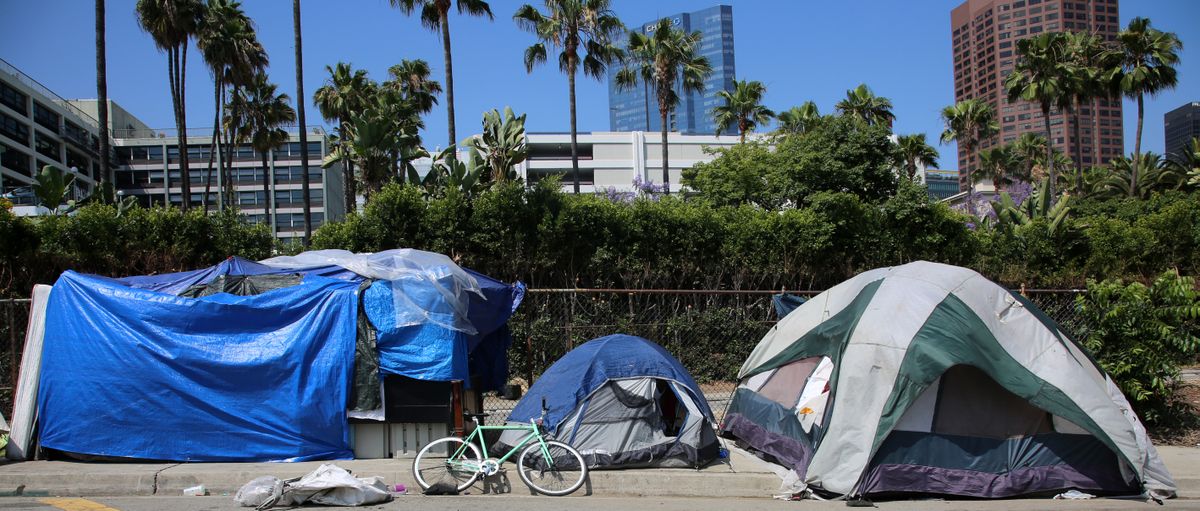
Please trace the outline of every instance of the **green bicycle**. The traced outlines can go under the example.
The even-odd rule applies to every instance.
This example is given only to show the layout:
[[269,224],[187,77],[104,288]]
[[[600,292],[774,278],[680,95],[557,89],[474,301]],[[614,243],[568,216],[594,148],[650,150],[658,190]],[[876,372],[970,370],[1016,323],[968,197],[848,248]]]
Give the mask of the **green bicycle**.
[[[542,418],[531,420],[529,424],[496,426],[481,425],[477,416],[472,417],[477,427],[466,439],[452,436],[433,441],[420,450],[413,462],[413,475],[423,491],[438,483],[453,484],[458,492],[466,490],[481,476],[489,476],[498,473],[502,464],[514,454],[519,452],[516,462],[520,479],[535,491],[550,496],[563,496],[573,493],[583,485],[588,473],[587,464],[580,453],[565,443],[544,439],[540,429],[548,409],[543,398]],[[497,459],[489,457],[483,431],[512,430],[528,431],[527,435],[503,456]]]

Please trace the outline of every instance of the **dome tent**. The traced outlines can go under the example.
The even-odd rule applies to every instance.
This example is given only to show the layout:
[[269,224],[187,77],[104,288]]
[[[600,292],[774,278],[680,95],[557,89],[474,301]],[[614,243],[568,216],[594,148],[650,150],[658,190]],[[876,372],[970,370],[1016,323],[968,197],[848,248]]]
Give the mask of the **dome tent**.
[[867,271],[817,296],[790,313],[766,334],[739,370],[739,384],[725,417],[723,433],[794,469],[810,490],[823,495],[935,494],[992,498],[1075,489],[1110,494],[1148,492],[1153,497],[1173,497],[1176,486],[1135,414],[1110,377],[1048,317],[1027,300],[968,269],[926,262]]
[[[512,411],[508,419],[509,423],[526,423],[541,416],[543,398],[548,406],[544,423],[549,438],[566,442],[578,450],[593,468],[666,467],[701,467],[716,458],[719,448],[710,407],[692,377],[673,356],[660,346],[640,337],[618,334],[591,340],[570,351],[546,370]],[[505,453],[525,435],[520,431],[504,431],[495,448],[495,452]]]

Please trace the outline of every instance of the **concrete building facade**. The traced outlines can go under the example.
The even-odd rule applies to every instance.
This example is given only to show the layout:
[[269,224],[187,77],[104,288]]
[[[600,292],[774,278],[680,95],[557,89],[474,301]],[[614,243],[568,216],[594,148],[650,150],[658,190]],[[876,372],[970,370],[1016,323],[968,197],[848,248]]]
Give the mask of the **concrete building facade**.
[[[0,59],[0,157],[0,194],[22,207],[35,204],[31,187],[36,172],[46,165],[53,165],[77,176],[70,198],[81,199],[89,195],[100,181],[99,144],[98,102],[94,100],[66,100],[6,62]],[[112,135],[111,173],[108,177],[121,195],[135,197],[143,207],[182,204],[179,144],[173,130],[154,130],[110,99],[108,132]],[[303,192],[299,133],[293,127],[288,143],[268,154],[268,163],[264,173],[261,154],[245,144],[233,150],[233,201],[251,222],[267,224],[276,236],[286,240],[303,236]],[[321,163],[329,150],[323,128],[309,127],[309,166],[312,222],[314,230],[326,221],[341,219],[345,214],[341,165],[322,170]],[[199,207],[203,200],[211,149],[211,128],[194,128],[188,134],[188,156],[193,206]],[[214,156],[209,203],[214,210],[224,194],[218,165],[224,154]],[[272,199],[273,210],[267,211],[264,179]]]
[[[301,152],[298,131],[292,129],[288,143],[268,153],[267,166],[264,172],[261,153],[244,144],[233,149],[233,201],[250,222],[267,224],[276,237],[287,240],[304,236]],[[115,186],[127,196],[134,196],[145,207],[169,204],[177,207],[182,203],[180,157],[177,137],[153,132],[147,137],[113,139],[116,155]],[[328,150],[323,129],[309,126],[308,159],[313,230],[327,221],[341,219],[345,213],[340,165],[322,170],[321,163]],[[219,165],[225,154],[213,155],[211,181],[209,177],[211,128],[190,131],[188,138],[188,156],[192,207],[200,207],[205,194],[206,183],[210,185],[207,201],[214,210],[225,194]],[[272,210],[268,212],[264,181],[272,198]]]
[[[1015,141],[1022,133],[1030,132],[1045,136],[1045,124],[1038,104],[1019,100],[1009,102],[1003,83],[1016,64],[1016,41],[1048,32],[1087,31],[1112,41],[1120,30],[1118,0],[968,0],[951,11],[951,21],[955,100],[980,99],[990,104],[995,111],[1000,129],[1000,134],[980,142],[978,150],[982,150]],[[1052,110],[1049,121],[1051,129],[1051,144],[1084,167],[1103,165],[1123,154],[1122,105],[1119,99],[1095,99],[1080,108],[1080,154],[1075,154],[1073,125],[1064,111]],[[969,169],[972,173],[978,166],[978,154],[968,154],[966,148],[960,144],[958,154],[961,184],[965,187]]]
[[1164,156],[1180,162],[1186,146],[1195,138],[1200,138],[1200,102],[1192,101],[1169,112],[1164,115]]
[[47,165],[55,166],[77,176],[70,197],[77,199],[87,196],[100,180],[99,149],[99,123],[92,116],[57,95],[7,62],[0,59],[0,193],[18,205],[32,205],[31,185],[37,172]]
[[[633,131],[629,132],[595,132],[578,134],[579,163],[581,192],[590,193],[613,189],[620,191],[633,191],[635,177],[642,182],[662,183],[662,166],[661,135],[656,132]],[[564,189],[571,188],[570,133],[531,133],[527,135],[528,159],[518,167],[518,173],[531,185],[550,175],[561,175]],[[738,144],[737,136],[689,135],[673,132],[668,134],[668,160],[671,192],[679,192],[681,171],[701,162],[711,161],[716,155],[705,153],[705,147],[717,148],[728,147]]]
[[[714,107],[724,104],[717,94],[721,90],[733,90],[735,77],[733,22],[732,7],[723,4],[694,12],[673,14],[659,19],[669,19],[674,29],[701,32],[701,41],[697,53],[708,59],[712,72],[704,82],[704,91],[699,93],[680,91],[680,102],[668,119],[670,131],[677,131],[686,134],[712,135],[716,133],[716,125],[713,121],[711,112]],[[621,66],[611,66],[608,73],[610,120],[610,131],[661,131],[661,121],[653,86],[640,82],[630,90],[617,87],[615,77]],[[659,20],[653,20],[642,24],[636,29],[645,34],[652,33]],[[726,134],[734,133],[731,128]]]

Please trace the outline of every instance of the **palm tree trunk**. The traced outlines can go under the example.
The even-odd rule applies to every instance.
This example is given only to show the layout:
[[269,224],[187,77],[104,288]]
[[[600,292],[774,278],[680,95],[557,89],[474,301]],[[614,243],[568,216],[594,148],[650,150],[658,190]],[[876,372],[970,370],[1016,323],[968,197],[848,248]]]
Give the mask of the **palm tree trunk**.
[[96,49],[97,85],[97,109],[100,128],[99,149],[100,154],[99,159],[100,166],[98,180],[102,184],[108,181],[110,172],[109,160],[110,146],[110,135],[108,113],[106,64],[105,25],[105,0],[95,0]]
[[264,201],[263,205],[264,209],[264,221],[269,229],[273,229],[273,225],[271,202],[270,183],[271,179],[269,167],[268,154],[269,150],[260,151],[261,156],[263,177],[263,181]]
[[442,12],[440,16],[441,31],[443,42],[446,87],[445,87],[448,121],[448,125],[449,145],[457,145],[455,126],[454,93],[452,65],[450,30],[448,20],[448,12]]
[[[343,187],[345,206],[347,214],[357,211],[357,203],[356,199],[357,195],[357,183],[354,171],[354,166],[352,160],[345,158],[343,168]],[[345,126],[349,119],[341,119],[339,126],[339,134],[342,138],[342,145],[343,151],[346,147],[346,138]]]
[[214,80],[214,116],[213,131],[210,146],[210,156],[208,161],[207,172],[205,179],[205,191],[202,200],[203,210],[206,215],[209,211],[209,195],[211,191],[213,169],[213,165],[216,153],[219,149],[218,143],[219,131],[220,107],[221,103],[220,94],[220,79]]
[[294,38],[294,42],[296,69],[296,106],[300,140],[303,200],[304,236],[301,242],[306,249],[309,245],[312,233],[311,216],[310,189],[310,181],[308,173],[308,157],[307,134],[305,119],[305,104],[307,100],[303,91],[302,46],[300,8],[300,0],[293,0]]
[[[1077,195],[1083,193],[1083,175],[1082,142],[1080,132],[1080,109],[1082,105],[1082,101],[1075,101],[1072,113],[1074,144],[1073,144],[1075,156],[1074,160],[1076,168],[1075,185]],[[1097,132],[1093,131],[1093,138]],[[1093,108],[1093,115],[1095,111]]]
[[974,202],[974,182],[972,165],[978,157],[975,152],[976,144],[973,138],[966,141],[968,156],[966,169],[967,197],[967,204],[969,215],[976,216],[976,210]]
[[181,189],[182,197],[182,208],[185,212],[190,209],[191,199],[191,194],[189,164],[189,157],[187,148],[186,117],[186,98],[185,83],[188,42],[186,38],[182,45],[180,65],[177,69],[178,76],[177,83],[179,95],[179,114],[177,120],[179,135],[178,139],[180,152]]
[[1131,170],[1131,176],[1130,197],[1136,197],[1137,193],[1140,161],[1141,151],[1140,151],[1143,127],[1144,109],[1144,98],[1142,94],[1138,94],[1137,100],[1138,112],[1135,145],[1135,149],[1132,160]]
[[[178,128],[178,106],[176,98],[177,94],[175,80],[175,56],[173,50],[168,50],[168,79],[172,105],[173,113],[176,118],[176,128]],[[164,160],[168,165],[164,172],[164,203],[165,207],[170,207],[171,203],[170,198],[169,146],[164,149]]]
[[661,141],[662,163],[662,173],[664,190],[664,194],[670,195],[668,152],[668,127],[667,123],[668,117],[668,111],[664,108],[660,107],[661,127]]
[[[225,202],[231,210],[237,203],[236,196],[234,190],[234,167],[233,163],[239,141],[237,127],[232,125],[227,133],[225,153],[227,156],[225,164],[224,178]],[[234,119],[237,119],[237,111],[233,111],[230,116]]]
[[1044,105],[1042,109],[1047,145],[1047,156],[1046,165],[1049,182],[1047,188],[1048,195],[1051,199],[1055,196],[1056,174],[1053,158],[1053,144],[1050,120],[1050,106]]
[[574,58],[572,56],[572,62],[568,64],[569,99],[570,115],[571,148],[572,164],[573,190],[574,194],[580,194],[580,181],[577,142],[576,93]]

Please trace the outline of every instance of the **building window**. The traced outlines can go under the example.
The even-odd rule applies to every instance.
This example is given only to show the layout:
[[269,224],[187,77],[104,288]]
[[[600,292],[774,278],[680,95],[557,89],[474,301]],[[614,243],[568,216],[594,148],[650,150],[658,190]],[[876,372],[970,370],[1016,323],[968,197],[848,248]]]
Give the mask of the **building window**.
[[89,161],[87,158],[75,151],[68,149],[66,152],[66,163],[69,168],[76,168],[82,173],[86,173],[89,168]]
[[29,146],[29,126],[0,111],[0,133],[9,138],[22,143]]
[[27,96],[6,83],[0,82],[0,104],[3,104],[23,115],[28,115],[27,104]]
[[22,175],[32,177],[29,166],[30,162],[29,155],[19,151],[5,144],[0,144],[0,149],[3,149],[0,153],[0,164],[9,169],[16,171]]
[[60,116],[49,108],[34,100],[34,119],[36,123],[55,133],[59,133],[59,128]]
[[60,147],[60,143],[41,133],[36,133],[35,138],[35,150],[42,155],[57,161],[60,157],[59,153]]

